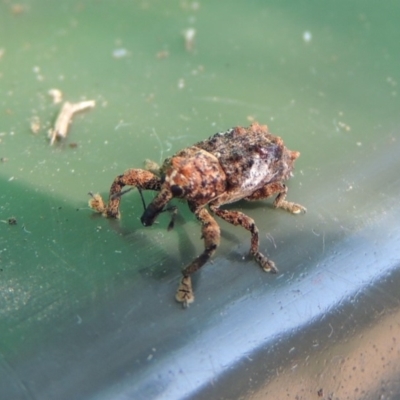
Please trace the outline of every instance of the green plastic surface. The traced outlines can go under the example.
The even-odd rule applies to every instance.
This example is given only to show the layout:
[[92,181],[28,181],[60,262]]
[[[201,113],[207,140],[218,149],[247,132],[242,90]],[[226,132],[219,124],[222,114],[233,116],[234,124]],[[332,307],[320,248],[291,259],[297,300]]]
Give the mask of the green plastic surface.
[[[400,178],[399,23],[400,3],[392,1],[145,1],[75,1],[27,0],[20,3],[0,2],[0,262],[0,399],[266,399],[295,398],[354,399],[399,398],[400,255],[399,202]],[[185,311],[173,300],[181,269],[202,251],[199,225],[184,204],[178,202],[179,216],[174,231],[166,232],[170,216],[162,214],[157,225],[147,229],[139,223],[143,205],[136,190],[123,196],[121,222],[96,217],[87,206],[89,190],[107,195],[112,179],[128,168],[142,167],[145,159],[160,161],[180,149],[236,125],[248,126],[253,119],[265,124],[292,149],[302,152],[289,185],[288,199],[307,206],[307,215],[293,216],[272,208],[271,202],[231,205],[254,218],[260,231],[261,247],[277,264],[279,275],[264,274],[248,255],[249,233],[222,222],[222,243],[213,260],[194,277],[196,302]],[[96,100],[96,107],[74,116],[67,138],[50,147],[46,132],[52,127],[62,104],[54,104],[48,90],[61,89],[64,101]],[[193,43],[184,38],[190,28],[195,30]],[[40,121],[40,131],[32,133],[31,122]],[[9,217],[16,217],[17,225],[7,224]],[[147,203],[153,194],[145,193]]]

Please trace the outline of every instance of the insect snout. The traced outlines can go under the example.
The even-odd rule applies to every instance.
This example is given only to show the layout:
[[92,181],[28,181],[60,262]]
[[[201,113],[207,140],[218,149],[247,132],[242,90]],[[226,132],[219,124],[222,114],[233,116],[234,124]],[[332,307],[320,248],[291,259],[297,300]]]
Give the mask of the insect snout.
[[151,204],[145,209],[145,210],[140,219],[141,219],[141,223],[145,226],[149,226],[153,225],[154,222],[157,217],[161,211],[160,211],[155,207]]

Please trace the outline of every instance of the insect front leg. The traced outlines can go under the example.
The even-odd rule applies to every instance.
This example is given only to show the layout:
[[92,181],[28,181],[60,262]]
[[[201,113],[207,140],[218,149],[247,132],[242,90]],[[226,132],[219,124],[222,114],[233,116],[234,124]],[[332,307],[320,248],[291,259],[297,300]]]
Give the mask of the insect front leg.
[[119,206],[123,192],[122,189],[125,186],[129,186],[136,187],[140,190],[152,190],[156,191],[160,190],[161,184],[161,179],[150,171],[139,169],[131,169],[124,172],[124,174],[117,176],[111,186],[109,194],[109,200],[107,206],[105,206],[100,195],[92,195],[92,198],[89,202],[90,207],[107,217],[112,218],[120,218]]
[[254,257],[258,264],[267,272],[276,273],[277,269],[273,261],[270,260],[264,255],[259,251],[259,236],[258,229],[255,224],[254,220],[243,213],[238,211],[234,211],[221,209],[217,206],[211,204],[210,208],[216,215],[228,222],[236,226],[240,225],[251,233],[251,243],[250,252]]
[[206,209],[202,207],[197,209],[192,209],[195,207],[190,207],[202,225],[202,237],[204,240],[204,249],[203,253],[190,263],[182,272],[183,276],[180,282],[176,295],[176,300],[182,303],[185,308],[194,301],[194,296],[191,279],[191,275],[202,267],[210,258],[215,253],[220,241],[220,228],[215,220]]

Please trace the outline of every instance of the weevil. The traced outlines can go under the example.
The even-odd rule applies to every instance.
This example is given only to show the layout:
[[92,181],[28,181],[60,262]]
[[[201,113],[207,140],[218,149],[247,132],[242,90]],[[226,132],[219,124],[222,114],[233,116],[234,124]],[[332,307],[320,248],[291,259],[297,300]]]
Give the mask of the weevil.
[[107,206],[99,194],[92,195],[89,204],[91,208],[109,218],[120,218],[120,205],[122,190],[125,186],[136,187],[139,191],[150,190],[157,192],[154,198],[145,210],[140,220],[144,226],[151,226],[157,218],[166,208],[171,199],[178,198],[187,202],[190,210],[200,222],[202,237],[204,241],[204,251],[182,270],[182,276],[176,294],[176,300],[186,307],[195,300],[190,276],[207,263],[215,252],[220,242],[220,228],[213,216],[219,217],[235,226],[239,225],[249,231],[251,236],[250,247],[251,254],[264,271],[276,273],[277,269],[273,261],[259,251],[259,232],[254,220],[242,212],[221,208],[221,206],[241,200],[253,201],[260,200],[276,195],[272,205],[276,208],[280,208],[294,214],[304,213],[307,209],[301,205],[286,200],[287,188],[284,182],[291,177],[295,161],[301,153],[287,149],[282,139],[270,133],[267,126],[254,123],[247,127],[235,127],[223,132],[219,132],[205,140],[179,151],[171,157],[167,158],[159,169],[130,169],[115,178],[110,189]]

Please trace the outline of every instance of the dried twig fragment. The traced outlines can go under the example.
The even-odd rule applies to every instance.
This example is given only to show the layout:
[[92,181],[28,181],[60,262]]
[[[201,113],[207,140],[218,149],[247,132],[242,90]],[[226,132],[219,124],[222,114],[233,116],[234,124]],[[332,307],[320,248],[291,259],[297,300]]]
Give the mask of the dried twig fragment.
[[76,103],[65,102],[56,120],[55,125],[53,129],[49,131],[50,145],[53,145],[57,138],[65,138],[67,135],[68,128],[74,114],[83,110],[95,107],[95,103],[94,99],[89,101],[84,101]]

